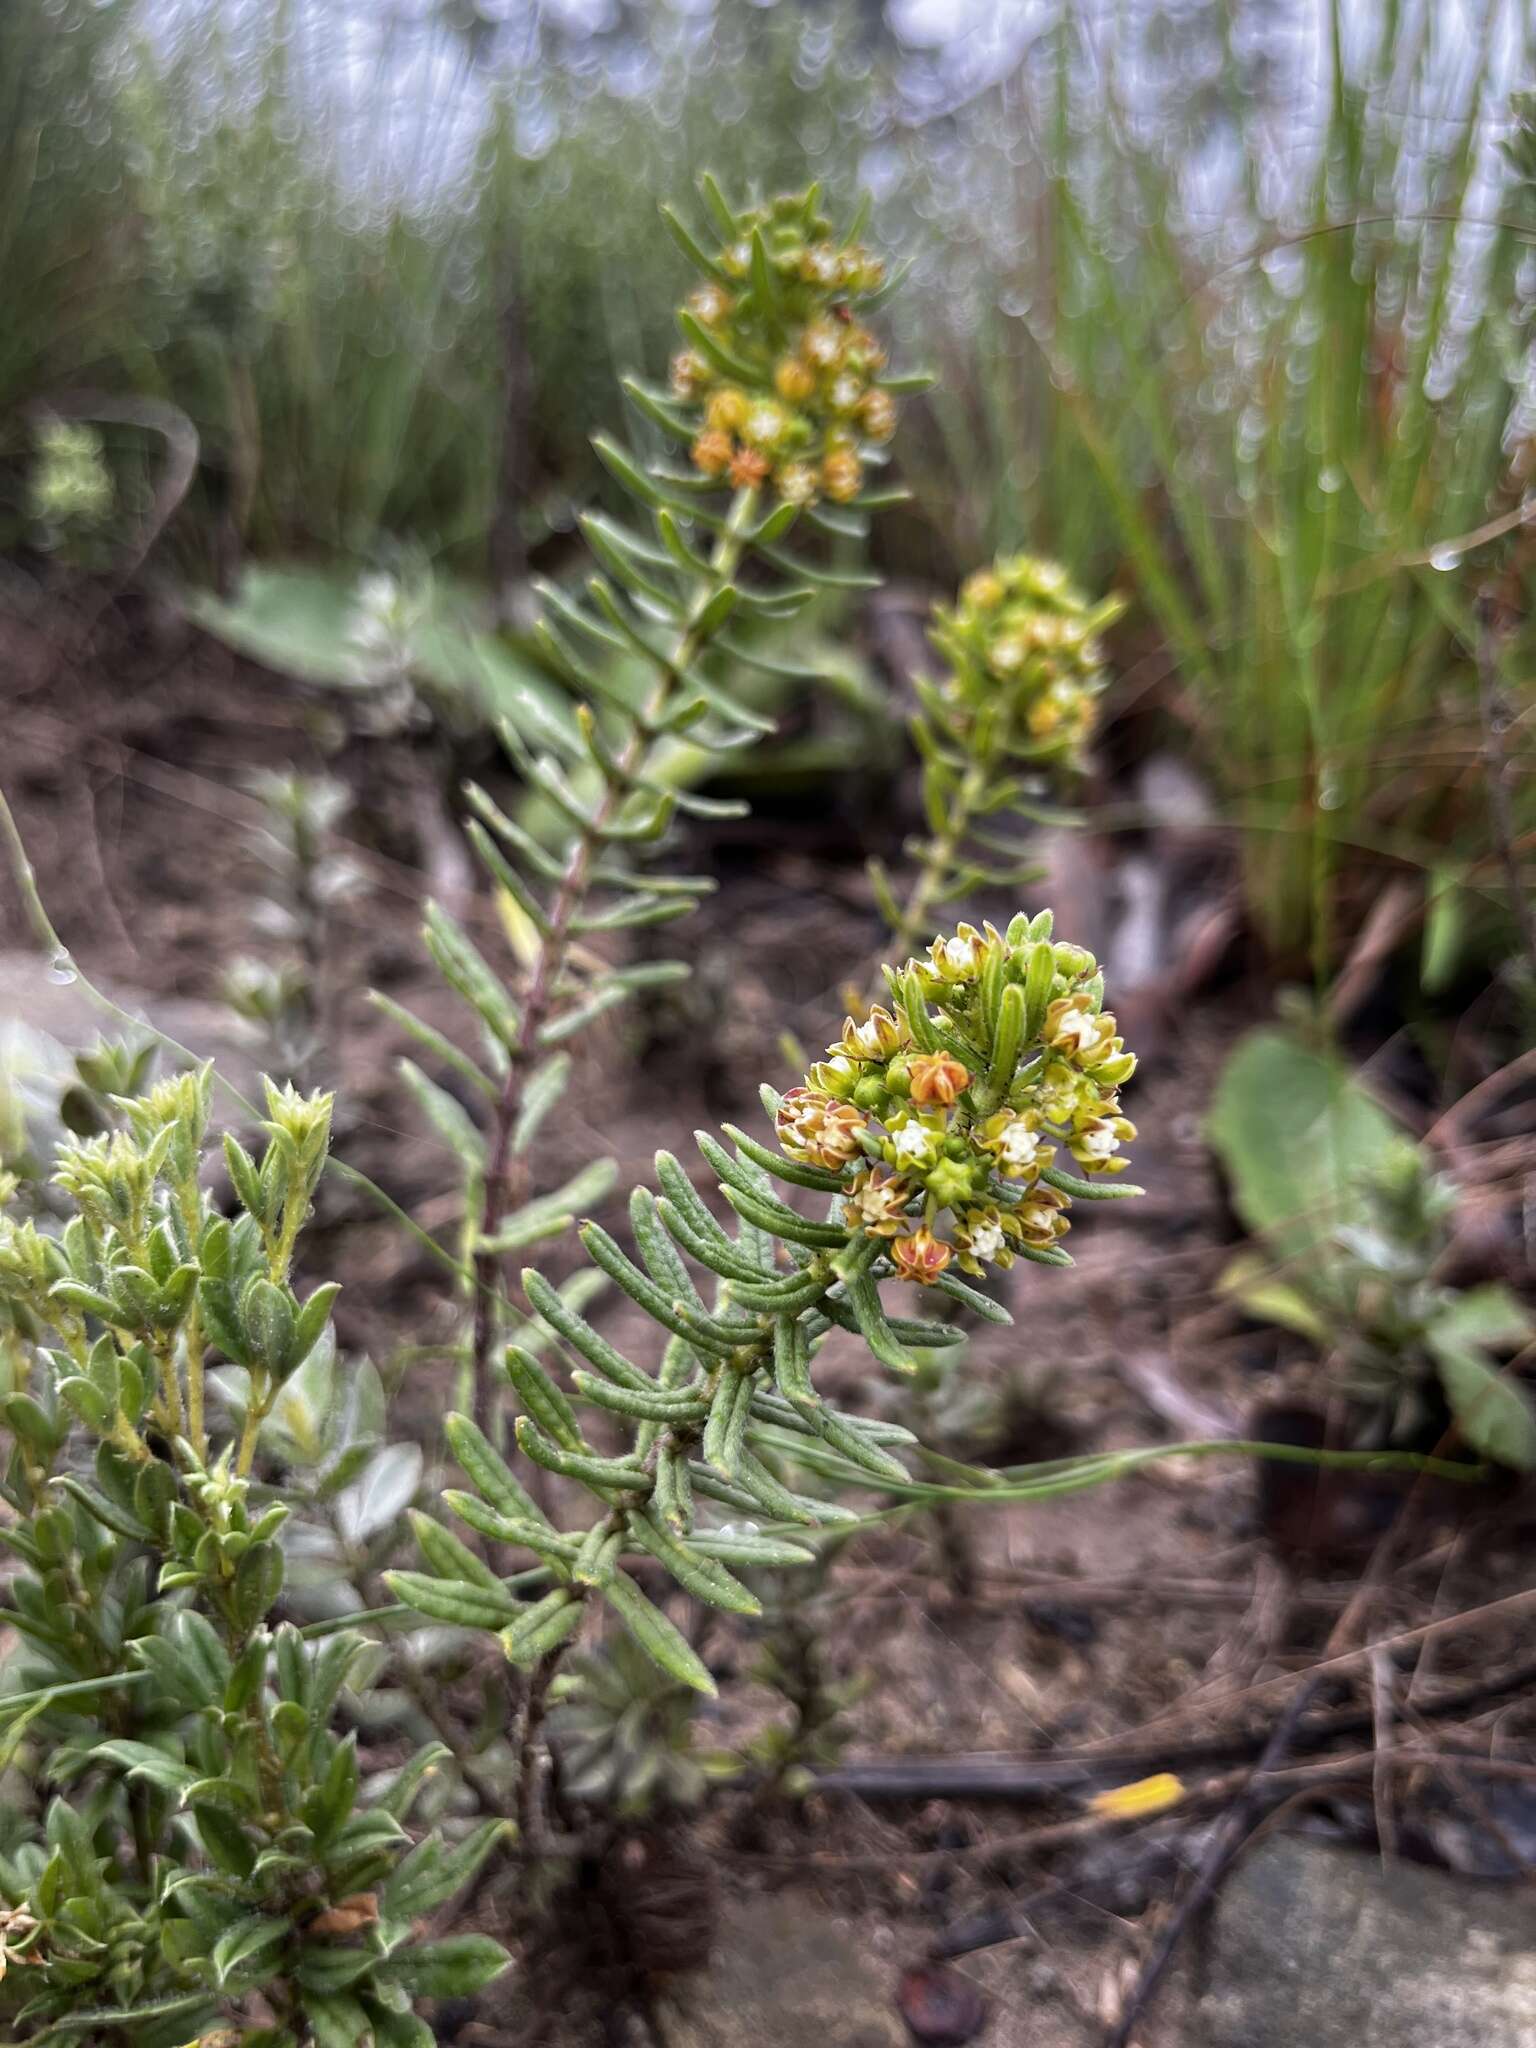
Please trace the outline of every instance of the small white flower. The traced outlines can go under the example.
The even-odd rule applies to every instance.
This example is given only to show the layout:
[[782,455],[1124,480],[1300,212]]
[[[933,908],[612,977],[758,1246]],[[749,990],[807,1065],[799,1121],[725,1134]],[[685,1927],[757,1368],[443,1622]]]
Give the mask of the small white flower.
[[1039,1135],[1021,1120],[1013,1123],[1004,1131],[999,1146],[999,1156],[1005,1167],[1024,1172],[1034,1164],[1040,1149]]
[[1088,1011],[1068,1011],[1061,1019],[1056,1029],[1055,1043],[1081,1050],[1091,1045],[1097,1033],[1097,1019]]
[[932,1143],[932,1134],[921,1124],[914,1121],[904,1125],[893,1135],[893,1148],[899,1160],[919,1161],[927,1157]]
[[973,1256],[981,1260],[994,1259],[1004,1246],[1004,1234],[1000,1225],[990,1220],[974,1225],[968,1232],[968,1247]]
[[861,396],[861,387],[857,379],[844,375],[834,381],[831,392],[831,401],[834,408],[840,411],[851,411],[858,403]]
[[1086,1130],[1080,1141],[1080,1150],[1092,1158],[1102,1160],[1112,1157],[1120,1148],[1120,1138],[1110,1126],[1106,1124],[1098,1128]]
[[753,444],[770,446],[777,441],[782,430],[782,417],[775,407],[768,406],[758,406],[749,413],[744,430],[744,437]]

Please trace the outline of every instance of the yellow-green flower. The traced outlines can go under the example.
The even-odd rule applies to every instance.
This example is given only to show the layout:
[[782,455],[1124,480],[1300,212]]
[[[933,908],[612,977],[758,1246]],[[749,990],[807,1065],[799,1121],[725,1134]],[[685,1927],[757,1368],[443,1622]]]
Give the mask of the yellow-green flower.
[[1057,1189],[1046,1185],[1038,1185],[1009,1213],[1017,1224],[1021,1241],[1035,1249],[1048,1249],[1072,1227],[1066,1215],[1067,1197]]
[[888,1164],[900,1170],[917,1171],[931,1167],[938,1161],[945,1134],[944,1118],[923,1117],[910,1112],[895,1114],[888,1127],[889,1134],[882,1148],[882,1155]]
[[828,1048],[829,1052],[860,1060],[886,1060],[910,1042],[910,1033],[905,1022],[882,1005],[875,1005],[861,1022],[846,1016],[840,1040]]
[[1101,1171],[1113,1174],[1123,1172],[1130,1162],[1119,1154],[1120,1145],[1134,1141],[1137,1134],[1135,1125],[1121,1114],[1105,1115],[1079,1115],[1074,1121],[1069,1148],[1075,1160],[1090,1172]]
[[1091,997],[1083,990],[1052,1002],[1048,1007],[1042,1034],[1047,1045],[1054,1047],[1085,1072],[1092,1072],[1123,1050],[1123,1041],[1116,1034],[1116,1020],[1112,1013],[1096,1011]]
[[981,1275],[987,1263],[1006,1269],[1013,1264],[1015,1256],[1012,1240],[1020,1240],[1025,1232],[1014,1213],[994,1206],[970,1208],[962,1212],[958,1220],[955,1236],[959,1266],[972,1275]]
[[899,1175],[883,1174],[873,1169],[855,1176],[842,1200],[844,1217],[849,1224],[875,1236],[894,1236],[904,1227],[906,1209],[914,1194],[914,1183]]
[[978,1143],[992,1155],[1000,1172],[1007,1178],[1034,1180],[1053,1160],[1055,1148],[1042,1139],[1040,1114],[1032,1110],[1021,1113],[1004,1108],[985,1120],[978,1128]]

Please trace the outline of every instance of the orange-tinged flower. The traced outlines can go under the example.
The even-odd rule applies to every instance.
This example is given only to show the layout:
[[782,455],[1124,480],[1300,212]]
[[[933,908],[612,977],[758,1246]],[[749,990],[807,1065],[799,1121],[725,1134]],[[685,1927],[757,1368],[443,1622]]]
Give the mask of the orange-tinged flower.
[[755,449],[741,447],[736,450],[731,460],[728,473],[731,484],[738,489],[753,487],[762,483],[769,473],[770,466],[766,457]]
[[688,303],[690,309],[701,323],[709,327],[717,326],[726,319],[732,308],[733,302],[729,294],[717,286],[706,284],[695,290],[690,296]]
[[924,1285],[933,1284],[952,1261],[953,1247],[937,1238],[925,1225],[910,1236],[895,1238],[891,1248],[891,1256],[900,1277]]
[[894,434],[897,420],[895,404],[886,391],[875,389],[865,394],[857,410],[864,430],[870,441],[885,442]]
[[691,455],[695,466],[708,475],[720,475],[729,468],[733,454],[733,445],[729,434],[711,428],[700,434],[692,444]]
[[309,1933],[342,1937],[357,1933],[379,1922],[380,1914],[377,1895],[371,1891],[347,1896],[318,1915],[309,1925]]
[[914,1053],[909,1063],[911,1100],[920,1106],[952,1106],[970,1084],[971,1074],[961,1061],[945,1050],[934,1053]]
[[774,1122],[781,1146],[788,1156],[835,1171],[860,1153],[859,1138],[868,1122],[856,1106],[804,1086],[789,1090],[781,1100]]

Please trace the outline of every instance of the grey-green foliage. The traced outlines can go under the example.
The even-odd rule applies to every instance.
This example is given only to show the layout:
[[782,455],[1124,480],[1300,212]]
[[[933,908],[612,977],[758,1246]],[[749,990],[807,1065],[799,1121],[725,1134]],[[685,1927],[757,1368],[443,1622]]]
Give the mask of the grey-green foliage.
[[[917,1351],[962,1341],[957,1326],[895,1313],[880,1298],[881,1280],[914,1277],[993,1322],[1009,1322],[1007,1310],[949,1270],[951,1259],[980,1274],[982,1259],[1070,1265],[1058,1243],[1068,1202],[1139,1193],[1121,1181],[1081,1179],[1053,1167],[1051,1150],[1007,1157],[996,1149],[1014,1127],[1033,1138],[1044,1113],[1083,1119],[1080,1103],[1112,1100],[1112,1086],[1135,1066],[1102,1006],[1102,981],[1090,954],[1049,940],[1049,912],[933,943],[929,961],[891,970],[883,1047],[812,1073],[845,1088],[839,1099],[814,1086],[762,1097],[779,1133],[780,1151],[731,1126],[696,1142],[731,1224],[722,1222],[676,1156],[657,1154],[658,1192],[635,1188],[628,1207],[635,1254],[594,1221],[579,1232],[590,1261],[641,1309],[657,1355],[643,1362],[615,1344],[534,1268],[522,1274],[544,1356],[516,1342],[503,1355],[519,1407],[515,1439],[522,1456],[591,1498],[591,1519],[562,1527],[472,1419],[450,1415],[447,1436],[471,1489],[447,1491],[444,1504],[482,1538],[532,1554],[548,1574],[549,1591],[529,1601],[433,1537],[428,1571],[387,1574],[398,1597],[436,1621],[495,1631],[511,1662],[538,1666],[576,1634],[588,1603],[606,1607],[656,1665],[703,1693],[715,1685],[696,1648],[639,1581],[657,1576],[722,1611],[755,1617],[762,1603],[741,1574],[813,1563],[815,1531],[846,1525],[853,1512],[821,1486],[905,1489],[909,1475],[895,1452],[914,1440],[905,1427],[841,1411],[815,1385],[814,1362],[834,1331],[851,1331],[884,1372],[915,1375]],[[953,1212],[961,1252],[933,1232]],[[826,1206],[814,1215],[793,1205],[808,1194]],[[937,1105],[934,1082],[943,1081],[953,1113]]]
[[1507,1288],[1494,1284],[1458,1289],[1439,1279],[1460,1195],[1337,1058],[1312,1050],[1277,1030],[1251,1033],[1229,1060],[1218,1085],[1207,1131],[1231,1183],[1235,1202],[1259,1247],[1230,1264],[1222,1286],[1248,1313],[1296,1332],[1334,1363],[1343,1386],[1369,1404],[1388,1434],[1410,1433],[1425,1421],[1425,1395],[1436,1383],[1467,1444],[1485,1456],[1521,1470],[1536,1468],[1536,1407],[1502,1360],[1529,1347],[1536,1333],[1529,1314]]
[[262,772],[251,779],[250,789],[263,808],[263,824],[249,837],[265,875],[258,913],[263,936],[278,943],[274,956],[237,958],[223,973],[220,992],[237,1017],[259,1036],[272,1069],[295,1081],[306,1081],[325,1048],[330,916],[334,906],[356,890],[359,876],[352,862],[332,845],[332,831],[350,801],[345,787],[334,779],[291,772]]
[[[233,1223],[214,1209],[204,1178],[211,1075],[205,1067],[112,1103],[112,1128],[60,1146],[55,1181],[71,1212],[58,1234],[0,1217],[0,1421],[9,1440],[0,1486],[9,1569],[0,1610],[0,1766],[8,1770],[0,1845],[0,2006],[8,2042],[98,2048],[130,2038],[148,2048],[170,2048],[223,2026],[257,2026],[267,2048],[430,2048],[431,2032],[414,2013],[419,1994],[472,1991],[505,1966],[502,1950],[481,1935],[422,1941],[417,1925],[470,1877],[501,1832],[494,1821],[452,1841],[433,1833],[414,1843],[405,1821],[442,1748],[426,1747],[386,1776],[365,1781],[355,1736],[343,1731],[368,1683],[366,1639],[345,1627],[302,1632],[284,1617],[286,1502],[251,1476],[260,1425],[325,1341],[334,1286],[295,1291],[293,1253],[327,1154],[331,1100],[268,1087],[264,1145],[254,1156],[230,1135],[224,1153],[240,1206]],[[210,1398],[219,1361],[232,1399]]]
[[698,1805],[707,1784],[705,1772],[693,1751],[692,1738],[699,1702],[697,1693],[656,1665],[629,1636],[621,1635],[603,1647],[574,1654],[550,1687],[549,1735],[560,1762],[562,1796],[596,1805],[617,1818],[630,1819]]
[[646,860],[678,812],[711,819],[743,809],[680,785],[679,752],[730,761],[772,728],[737,685],[741,672],[787,673],[767,641],[825,590],[862,590],[875,579],[822,562],[816,542],[863,540],[871,510],[903,494],[866,486],[896,419],[893,394],[923,380],[886,375],[883,352],[859,318],[886,290],[881,263],[860,244],[862,212],[841,235],[822,212],[817,188],[737,212],[706,177],[711,247],[670,212],[665,221],[701,279],[677,318],[686,347],[674,362],[672,388],[625,380],[646,438],[687,451],[678,462],[598,436],[597,452],[635,509],[629,521],[593,511],[580,521],[593,561],[580,590],[544,583],[536,640],[564,691],[520,691],[501,729],[510,758],[552,824],[541,837],[472,785],[468,835],[522,948],[521,973],[503,974],[443,906],[428,906],[425,940],[438,971],[474,1017],[478,1041],[470,1051],[392,1003],[384,1006],[454,1084],[451,1092],[413,1060],[402,1064],[405,1082],[439,1135],[464,1161],[468,1185],[464,1270],[476,1300],[471,1346],[476,1420],[490,1426],[489,1360],[505,1254],[559,1228],[601,1192],[584,1176],[551,1195],[536,1193],[531,1165],[541,1125],[569,1082],[569,1042],[633,995],[683,976],[680,962],[613,958],[628,934],[685,917],[713,884],[707,877],[662,873]]

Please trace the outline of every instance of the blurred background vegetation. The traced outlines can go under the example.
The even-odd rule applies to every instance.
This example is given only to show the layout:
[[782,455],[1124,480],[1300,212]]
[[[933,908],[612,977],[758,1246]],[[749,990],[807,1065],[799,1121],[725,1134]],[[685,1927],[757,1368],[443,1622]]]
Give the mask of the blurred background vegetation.
[[[711,166],[730,190],[804,182],[874,192],[876,232],[914,266],[893,306],[899,354],[934,362],[940,382],[903,425],[902,465],[916,500],[886,531],[884,568],[942,591],[999,546],[1058,554],[1083,583],[1128,597],[1119,710],[1143,709],[1194,748],[1239,829],[1248,916],[1277,957],[1326,968],[1391,873],[1423,878],[1424,965],[1431,982],[1509,939],[1508,848],[1490,847],[1485,773],[1492,699],[1518,729],[1524,675],[1536,192],[1518,88],[1533,70],[1529,9],[1510,0],[1167,0],[1114,8],[924,0],[613,0],[586,8],[521,0],[274,0],[265,5],[9,0],[0,14],[0,545],[89,561],[101,489],[38,491],[39,425],[51,408],[98,420],[116,534],[154,527],[151,569],[174,587],[231,592],[250,563],[319,566],[348,578],[407,565],[483,589],[509,621],[529,567],[557,573],[577,511],[603,489],[588,438],[615,414],[614,370],[663,362],[684,264],[657,226],[656,202]],[[169,414],[196,432],[196,478],[163,523],[156,517]],[[1517,790],[1514,857],[1536,811]]]

